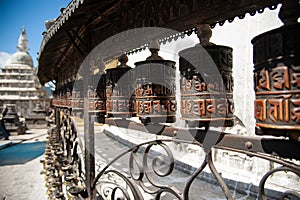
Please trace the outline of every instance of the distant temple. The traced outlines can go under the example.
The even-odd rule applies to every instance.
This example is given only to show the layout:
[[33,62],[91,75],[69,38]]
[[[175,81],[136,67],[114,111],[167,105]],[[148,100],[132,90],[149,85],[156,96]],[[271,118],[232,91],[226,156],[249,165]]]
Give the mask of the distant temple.
[[17,51],[11,56],[9,64],[6,65],[1,68],[0,77],[0,110],[2,110],[1,107],[5,106],[12,110],[11,111],[19,113],[18,115],[26,118],[32,115],[34,110],[37,106],[41,107],[46,110],[50,105],[50,100],[44,87],[40,83],[36,74],[36,70],[33,66],[33,62],[31,57],[28,52],[28,42],[26,34],[25,28],[23,28],[18,40]]

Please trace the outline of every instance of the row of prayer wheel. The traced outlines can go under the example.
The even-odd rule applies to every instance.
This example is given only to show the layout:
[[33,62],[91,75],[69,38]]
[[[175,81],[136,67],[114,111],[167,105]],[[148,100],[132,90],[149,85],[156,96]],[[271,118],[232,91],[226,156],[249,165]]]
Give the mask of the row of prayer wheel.
[[[159,45],[154,42],[150,46],[151,56],[146,59],[146,61],[136,62],[134,70],[125,64],[128,60],[127,55],[122,55],[119,59],[120,64],[116,68],[106,69],[106,109],[107,117],[111,117],[122,118],[138,116],[142,123],[146,124],[153,123],[172,123],[176,121],[176,110],[177,106],[176,97],[176,76],[175,61],[165,60],[158,56]],[[232,91],[233,87],[232,74],[232,49],[228,47],[214,45],[208,47],[201,52],[202,47],[198,46],[187,49],[179,53],[180,57],[180,71],[183,76],[181,79],[181,113],[182,117],[191,127],[208,126],[210,123],[214,126],[233,126],[233,106]],[[213,60],[210,61],[214,68],[210,73],[210,78],[204,81],[200,72],[193,67],[193,65],[183,58],[194,53],[193,57],[204,61],[209,55]],[[206,68],[203,63],[200,63],[200,69]],[[223,75],[213,77],[215,72]],[[199,85],[204,87],[200,90]],[[210,53],[208,55],[204,51]]]
[[[158,42],[152,42],[149,48],[152,54],[144,61],[136,62],[134,69],[126,65],[128,59],[125,54],[119,57],[120,64],[114,68],[106,69],[106,73],[102,75],[98,84],[96,76],[89,76],[89,85],[93,85],[94,89],[90,86],[87,93],[89,112],[97,114],[99,122],[105,122],[105,117],[112,118],[125,118],[137,116],[145,124],[172,123],[176,121],[176,112],[177,108],[176,95],[176,69],[174,61],[166,60],[162,59],[158,54],[159,46]],[[232,92],[233,88],[232,71],[232,49],[228,47],[215,45],[210,45],[204,48],[197,44],[196,46],[179,52],[180,58],[179,63],[182,76],[180,81],[181,95],[181,110],[182,119],[186,121],[190,127],[199,127],[212,125],[215,126],[233,126],[233,101]],[[61,95],[57,100],[56,104],[62,107],[71,105],[74,112],[82,110],[84,102],[82,93],[83,89],[83,81],[80,80],[73,83],[73,93],[67,92],[67,95]],[[189,59],[195,59],[200,61],[195,68],[194,63],[190,63]],[[200,72],[205,69],[209,77],[204,77]],[[212,58],[209,62],[210,64],[205,65],[207,57]]]
[[[142,123],[146,124],[153,123],[172,123],[176,121],[176,112],[177,108],[176,95],[176,70],[175,61],[165,60],[158,55],[159,45],[156,41],[149,44],[151,55],[144,61],[136,62],[134,70],[125,64],[128,60],[127,55],[122,55],[119,59],[120,65],[115,68],[106,70],[106,109],[108,117],[121,117],[121,118],[138,116]],[[208,43],[204,45],[197,45],[179,52],[179,69],[182,76],[180,81],[181,107],[180,111],[182,119],[188,123],[189,127],[226,126],[233,126],[234,108],[233,101],[232,54],[232,48]],[[198,35],[201,41],[208,41],[211,36],[211,31],[208,26],[204,26],[198,30]],[[209,38],[205,38],[209,32]]]
[[[171,123],[175,122],[176,109],[175,88],[175,62],[161,59],[153,59],[153,55],[151,56],[145,61],[135,63],[136,67],[135,70],[126,65],[128,59],[126,55],[122,55],[119,59],[120,65],[115,68],[109,69],[106,70],[106,102],[107,116],[120,118],[133,117],[138,116],[143,124],[164,122],[167,123]],[[152,48],[151,51],[155,51]]]
[[[264,33],[256,37],[252,41],[254,49],[254,87],[256,98],[254,116],[256,120],[256,127],[262,130],[256,133],[265,135],[286,136],[298,140],[300,129],[300,41],[300,25],[283,26],[278,29]],[[92,102],[91,110],[97,110],[99,116],[103,122],[105,117],[125,118],[138,116],[143,124],[152,123],[172,123],[176,121],[176,82],[175,61],[164,60],[158,55],[159,45],[154,43],[150,49],[152,55],[144,61],[135,63],[136,67],[133,69],[126,65],[128,59],[126,55],[119,57],[120,65],[115,68],[107,69],[98,84],[96,92],[89,96]],[[180,109],[181,119],[186,121],[189,127],[223,126],[227,127],[233,125],[234,113],[232,65],[232,48],[213,44],[209,42],[211,31],[207,26],[198,27],[198,36],[200,40],[200,44],[179,52],[180,88]],[[81,101],[70,103],[78,108],[82,106]]]

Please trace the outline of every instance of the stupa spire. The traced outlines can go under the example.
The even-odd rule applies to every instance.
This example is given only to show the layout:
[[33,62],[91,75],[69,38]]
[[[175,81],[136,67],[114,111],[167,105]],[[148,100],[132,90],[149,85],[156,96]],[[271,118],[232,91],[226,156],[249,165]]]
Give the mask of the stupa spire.
[[19,36],[17,49],[22,52],[26,52],[27,54],[28,50],[28,41],[25,28],[23,25],[22,30],[20,36]]

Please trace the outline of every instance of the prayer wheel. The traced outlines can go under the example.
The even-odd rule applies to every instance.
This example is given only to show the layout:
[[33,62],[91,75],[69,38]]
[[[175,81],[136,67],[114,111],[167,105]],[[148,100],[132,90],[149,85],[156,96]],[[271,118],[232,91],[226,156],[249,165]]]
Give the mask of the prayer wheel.
[[193,47],[180,51],[179,68],[181,75],[180,85],[181,97],[180,104],[181,102],[181,118],[187,122],[190,127],[206,127],[210,126],[221,127],[233,126],[234,109],[233,98],[232,56],[232,48],[225,46],[215,45],[209,42],[209,38],[211,37],[211,31],[208,25],[204,25],[198,29],[198,36],[201,43]]
[[89,77],[89,85],[87,97],[88,97],[88,110],[89,114],[96,116],[99,123],[103,123],[105,122],[106,108],[106,94],[105,96],[106,88],[106,82],[105,75],[97,75],[93,75]]
[[106,108],[106,78],[105,74],[103,74],[98,82],[96,93],[97,93],[97,99],[95,103],[95,108],[97,111],[97,120],[99,123],[103,123],[105,122]]
[[277,29],[267,32],[255,37],[252,41],[254,52],[253,58],[254,66],[254,88],[256,97],[255,104],[255,112],[256,126],[263,131],[257,131],[257,134],[280,136],[287,136],[299,140],[300,136],[300,36],[300,24],[295,24],[293,25],[283,26]]
[[136,105],[136,112],[142,123],[147,124],[152,123],[156,124],[160,123],[172,123],[176,121],[176,116],[175,77],[175,61],[165,60],[158,56],[159,44],[157,43],[155,48],[151,48],[151,43],[149,48],[152,54],[146,61],[137,62],[135,63],[136,67],[135,69],[136,73],[136,85],[135,89]]
[[255,134],[262,135],[285,136],[300,141],[300,54],[300,26],[299,22],[300,12],[300,5],[298,0],[291,0],[289,1],[283,1],[279,14],[279,17],[284,24],[282,27],[272,30],[257,36],[252,40],[253,47],[254,77],[254,88],[256,97],[254,114],[256,121],[257,130]]
[[72,111],[74,116],[82,117],[83,115],[83,106],[84,102],[83,98],[83,81],[81,78],[80,80],[76,80],[74,83],[72,91]]
[[114,118],[121,118],[134,117],[136,114],[134,106],[134,91],[133,84],[134,78],[132,68],[126,65],[128,58],[124,53],[119,59],[120,64],[115,68],[111,68],[106,70],[106,101],[107,117]]
[[73,108],[72,107],[72,96],[71,92],[73,88],[74,82],[75,81],[69,81],[69,82],[65,84],[66,98],[66,107],[69,109]]

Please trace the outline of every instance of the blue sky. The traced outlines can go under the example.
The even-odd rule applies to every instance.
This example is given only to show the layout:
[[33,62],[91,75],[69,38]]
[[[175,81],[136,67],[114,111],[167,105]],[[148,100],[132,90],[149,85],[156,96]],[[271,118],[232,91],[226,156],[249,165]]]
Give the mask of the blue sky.
[[45,21],[51,19],[57,18],[60,14],[60,8],[66,7],[71,0],[0,0],[0,28],[1,26],[0,35],[0,67],[5,63],[1,63],[1,61],[6,60],[8,54],[13,54],[16,50],[19,35],[23,26],[25,27],[27,34],[29,45],[29,52],[32,57],[34,62],[34,66],[37,67],[37,53],[39,49],[42,39],[42,32],[45,31]]

